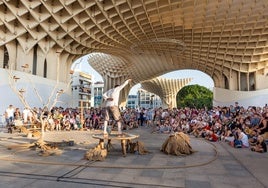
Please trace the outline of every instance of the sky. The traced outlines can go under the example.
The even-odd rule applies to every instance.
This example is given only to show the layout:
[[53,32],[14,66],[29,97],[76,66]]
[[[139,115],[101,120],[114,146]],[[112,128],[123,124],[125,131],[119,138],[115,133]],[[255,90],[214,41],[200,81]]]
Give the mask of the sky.
[[[160,77],[166,78],[177,79],[188,78],[192,78],[193,80],[187,85],[193,85],[197,84],[205,87],[211,90],[214,86],[214,83],[210,76],[200,71],[196,70],[190,70],[186,69],[188,70],[183,70],[173,71],[169,73],[163,75]],[[72,69],[78,69],[82,70],[87,73],[93,75],[94,79],[95,82],[99,81],[103,81],[101,75],[90,66],[87,61],[88,57],[86,56],[85,56],[75,61],[72,66]],[[137,91],[141,86],[140,84],[135,84],[137,85],[133,86],[129,93],[134,95],[138,92]]]

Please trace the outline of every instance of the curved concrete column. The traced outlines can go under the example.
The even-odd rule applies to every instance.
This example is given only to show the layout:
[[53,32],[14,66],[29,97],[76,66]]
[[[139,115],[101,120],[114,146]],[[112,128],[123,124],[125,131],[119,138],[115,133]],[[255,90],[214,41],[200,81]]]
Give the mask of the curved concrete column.
[[163,105],[163,107],[168,108],[172,108],[177,107],[176,98],[176,96],[180,89],[184,87],[185,85],[189,84],[192,80],[192,78],[176,79],[169,79],[158,77],[153,79],[152,79],[141,83],[143,89],[144,89],[159,96],[161,98]]

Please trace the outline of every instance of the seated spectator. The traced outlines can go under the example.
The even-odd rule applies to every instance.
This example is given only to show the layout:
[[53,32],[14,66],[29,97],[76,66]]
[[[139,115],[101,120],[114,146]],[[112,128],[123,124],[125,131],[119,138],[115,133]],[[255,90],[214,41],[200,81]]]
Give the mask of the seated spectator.
[[247,148],[249,147],[248,136],[239,128],[237,128],[236,131],[234,143],[234,147],[238,148],[242,147],[243,148]]
[[156,124],[153,128],[151,132],[152,133],[159,133],[160,129],[160,124]]
[[252,131],[249,131],[250,135],[249,133],[248,136],[249,144],[252,145],[256,144],[258,135],[257,131],[253,129],[252,130],[250,129]]
[[268,117],[266,118],[267,117],[262,117],[260,121],[259,125],[255,126],[255,128],[260,135],[265,134],[263,133],[268,132],[268,127],[267,123],[268,125],[267,120],[268,122]]
[[86,117],[86,118],[83,124],[83,128],[88,129],[90,129],[91,131],[92,127],[92,126],[91,122],[90,117]]
[[164,125],[160,125],[160,131],[159,129],[160,133],[170,133],[171,132],[171,128],[169,124],[168,123],[164,123]]
[[223,137],[222,135],[222,140],[223,140],[230,143],[234,141],[234,136],[232,131],[229,127],[225,127],[225,131]]
[[190,131],[190,127],[188,122],[185,120],[183,120],[181,126],[181,128],[184,133],[188,133]]
[[214,133],[214,132],[210,130],[206,130],[206,135],[205,139],[209,140],[210,141],[214,142],[218,141],[218,135]]
[[267,146],[264,140],[263,136],[259,135],[257,139],[256,145],[252,146],[251,149],[253,151],[263,153],[267,152]]
[[63,122],[63,126],[62,129],[68,131],[72,130],[71,129],[71,127],[70,120],[68,119]]
[[259,126],[259,124],[261,120],[261,119],[258,113],[253,113],[255,114],[251,117],[250,122],[252,127],[256,127],[258,124]]

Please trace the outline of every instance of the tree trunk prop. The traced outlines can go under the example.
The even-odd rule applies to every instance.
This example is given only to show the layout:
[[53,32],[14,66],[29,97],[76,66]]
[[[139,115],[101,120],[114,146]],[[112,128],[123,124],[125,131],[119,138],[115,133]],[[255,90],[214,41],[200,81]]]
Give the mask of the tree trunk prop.
[[12,145],[7,148],[10,150],[21,150],[30,149],[39,150],[39,155],[42,156],[60,155],[63,152],[56,147],[52,146],[49,144],[45,142],[44,142],[40,139],[33,143],[29,143],[23,144]]

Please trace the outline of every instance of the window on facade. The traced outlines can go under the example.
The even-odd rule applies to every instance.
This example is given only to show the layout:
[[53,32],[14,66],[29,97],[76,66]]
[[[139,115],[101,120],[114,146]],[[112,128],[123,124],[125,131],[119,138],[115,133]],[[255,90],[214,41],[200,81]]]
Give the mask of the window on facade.
[[4,45],[4,55],[3,64],[3,68],[9,68],[8,61],[9,63],[9,55],[6,47]]
[[225,89],[229,89],[229,82],[226,76],[224,75],[223,74],[224,78],[224,85]]
[[243,91],[248,91],[248,85],[247,82],[248,84],[247,77],[247,73],[242,73],[241,71],[240,76],[240,90]]
[[43,76],[45,78],[47,78],[47,63],[46,58],[44,62]]
[[38,46],[36,44],[34,47],[33,59],[33,63],[32,74],[35,75],[36,75],[37,69],[37,50]]
[[255,85],[255,73],[253,72],[251,73],[249,73],[249,90],[252,91],[256,90]]

